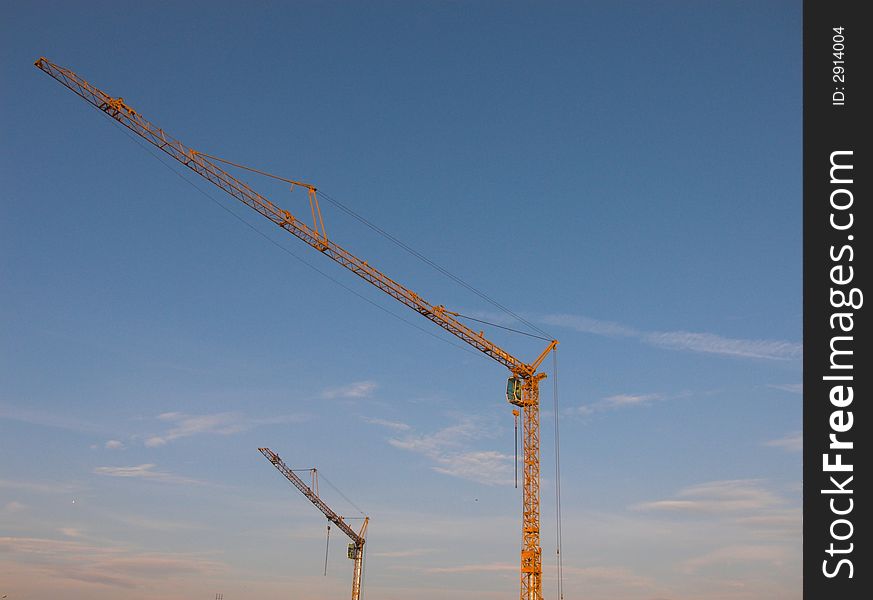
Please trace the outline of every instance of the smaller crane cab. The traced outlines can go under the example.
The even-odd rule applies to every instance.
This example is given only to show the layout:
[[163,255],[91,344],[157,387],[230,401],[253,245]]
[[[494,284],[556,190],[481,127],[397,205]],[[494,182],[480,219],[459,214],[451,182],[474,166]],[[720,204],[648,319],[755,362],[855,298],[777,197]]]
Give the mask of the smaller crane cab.
[[354,560],[356,557],[356,545],[353,543],[349,543],[348,546],[348,558]]
[[522,388],[523,382],[521,378],[515,377],[510,377],[507,383],[506,396],[509,403],[519,406],[523,406],[522,397]]

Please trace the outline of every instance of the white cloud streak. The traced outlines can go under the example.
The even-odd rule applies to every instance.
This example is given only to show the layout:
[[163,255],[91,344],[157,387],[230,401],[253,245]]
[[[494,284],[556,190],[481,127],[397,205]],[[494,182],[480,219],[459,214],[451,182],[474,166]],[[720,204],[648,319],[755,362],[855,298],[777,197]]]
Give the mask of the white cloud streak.
[[799,432],[793,432],[781,438],[771,440],[765,443],[766,446],[779,448],[789,452],[801,452],[803,448],[803,437],[802,432],[798,431]]
[[655,332],[646,334],[641,338],[646,343],[663,348],[746,358],[752,358],[776,360],[787,360],[800,358],[802,354],[802,345],[785,341],[755,340],[728,338],[709,333],[698,333],[681,331],[673,332]]
[[421,548],[419,549],[402,550],[396,551],[374,552],[373,551],[372,556],[387,558],[405,558],[416,557],[429,554],[435,551],[432,549],[427,549]]
[[60,533],[68,537],[77,538],[82,537],[82,532],[80,529],[71,527],[64,527],[57,529]]
[[546,324],[573,329],[579,332],[611,337],[638,337],[642,333],[634,329],[615,322],[594,319],[578,315],[564,314],[545,315],[539,320]]
[[177,475],[168,472],[158,471],[155,470],[156,465],[150,463],[135,466],[117,467],[104,466],[95,468],[93,473],[112,477],[141,479],[155,482],[177,484],[203,484],[204,482],[198,480]]
[[274,417],[260,418],[247,417],[239,412],[227,412],[199,415],[193,415],[176,412],[168,412],[158,415],[157,419],[171,424],[170,429],[164,433],[148,437],[144,442],[147,447],[157,447],[165,445],[171,441],[192,436],[205,434],[218,435],[230,435],[247,431],[257,426],[301,422],[307,419],[302,415],[282,415]]
[[587,415],[597,412],[619,409],[634,406],[642,406],[666,398],[661,394],[650,393],[646,394],[620,394],[606,397],[594,403],[582,405],[575,409],[578,414]]
[[752,563],[756,565],[769,564],[773,566],[781,566],[791,558],[784,546],[776,545],[732,545],[714,550],[701,556],[686,560],[680,566],[680,570],[687,573],[692,573],[707,567],[717,567],[721,568],[739,563]]
[[793,384],[772,384],[768,385],[768,387],[797,394],[803,394],[803,383],[795,383]]
[[771,340],[756,340],[724,337],[719,335],[705,332],[673,331],[660,332],[656,331],[642,331],[610,321],[603,321],[577,315],[563,314],[541,316],[540,322],[600,336],[634,338],[646,344],[661,348],[735,357],[774,360],[792,360],[802,358],[802,345],[794,342]]
[[128,514],[103,514],[108,518],[121,523],[128,527],[139,529],[148,530],[170,532],[176,532],[182,530],[192,530],[205,529],[204,525],[187,521],[160,519]]
[[27,510],[27,506],[17,501],[12,500],[4,504],[0,512],[5,513],[16,513],[21,512]]
[[768,490],[757,480],[725,480],[705,483],[688,487],[679,491],[674,498],[638,504],[632,507],[636,510],[706,514],[755,512],[782,505],[784,501],[780,497]]
[[0,488],[13,489],[33,493],[66,495],[75,493],[81,491],[81,485],[66,483],[19,481],[7,480],[0,479]]
[[587,585],[602,585],[607,584],[635,588],[651,588],[656,584],[650,579],[639,575],[632,569],[626,567],[612,566],[579,567],[565,566],[563,570],[566,575],[571,575]]
[[[14,563],[41,579],[69,582],[73,581],[124,589],[148,589],[156,578],[173,580],[190,576],[213,577],[226,572],[226,565],[193,555],[143,552],[121,546],[93,545],[75,539],[65,540],[19,537],[0,537],[0,552],[7,561]],[[74,530],[62,533],[67,535]]]
[[329,399],[353,399],[371,397],[378,385],[373,381],[359,381],[343,386],[328,389],[321,393],[322,398]]
[[488,563],[486,564],[475,564],[444,567],[433,567],[425,569],[427,573],[479,573],[483,572],[488,573],[517,571],[519,567],[513,563]]
[[403,422],[367,417],[362,415],[361,419],[366,423],[381,426],[396,431],[408,431],[412,429],[411,426]]
[[94,433],[99,432],[100,428],[90,421],[67,416],[45,411],[30,409],[24,409],[17,407],[0,404],[0,419],[4,419],[27,423],[40,426],[64,429],[84,433]]
[[488,431],[478,425],[474,420],[465,418],[452,425],[430,434],[417,434],[411,433],[399,438],[390,438],[389,443],[394,447],[423,455],[435,464],[431,467],[436,472],[489,485],[502,485],[511,484],[513,480],[512,475],[513,456],[490,450],[476,450],[471,447],[473,442],[489,435]]
[[146,446],[159,446],[176,439],[202,434],[228,435],[241,432],[250,427],[244,422],[240,413],[230,412],[202,415],[190,415],[174,412],[159,414],[158,419],[172,423],[175,425],[162,436],[153,436],[146,441]]

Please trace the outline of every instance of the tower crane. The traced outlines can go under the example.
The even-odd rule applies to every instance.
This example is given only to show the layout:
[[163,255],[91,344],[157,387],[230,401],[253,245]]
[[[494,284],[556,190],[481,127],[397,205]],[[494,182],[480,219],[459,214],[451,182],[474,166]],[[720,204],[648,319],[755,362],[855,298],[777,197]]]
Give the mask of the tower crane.
[[351,600],[359,600],[361,592],[363,557],[366,531],[368,527],[369,517],[365,517],[361,528],[357,533],[346,523],[344,519],[330,508],[319,496],[316,490],[304,483],[293,470],[288,467],[277,454],[268,448],[259,448],[260,452],[299,490],[324,514],[329,521],[333,523],[351,539],[348,549],[348,557],[354,561],[352,589]]
[[520,600],[542,600],[542,552],[540,542],[540,447],[539,396],[540,382],[547,374],[538,371],[539,366],[558,345],[558,340],[551,340],[543,351],[531,362],[526,362],[514,356],[458,319],[459,314],[429,302],[328,238],[314,185],[290,179],[282,179],[292,185],[306,189],[312,215],[312,225],[308,225],[289,212],[283,209],[219,166],[218,162],[241,166],[186,146],[146,119],[120,97],[114,97],[92,85],[71,70],[61,67],[42,57],[35,62],[35,66],[71,90],[87,102],[166,154],[289,233],[390,296],[508,369],[510,373],[506,390],[507,401],[520,408],[522,413],[522,488],[523,505],[520,562]]

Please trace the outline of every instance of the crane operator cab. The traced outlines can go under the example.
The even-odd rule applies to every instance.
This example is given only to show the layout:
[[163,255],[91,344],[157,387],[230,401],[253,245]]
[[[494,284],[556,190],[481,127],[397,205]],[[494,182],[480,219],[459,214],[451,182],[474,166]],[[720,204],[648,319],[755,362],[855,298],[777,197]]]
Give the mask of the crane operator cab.
[[349,543],[348,546],[348,558],[354,560],[356,557],[356,547],[354,543]]
[[523,406],[522,397],[522,388],[523,382],[521,378],[517,377],[510,377],[507,383],[506,396],[509,403],[519,406]]

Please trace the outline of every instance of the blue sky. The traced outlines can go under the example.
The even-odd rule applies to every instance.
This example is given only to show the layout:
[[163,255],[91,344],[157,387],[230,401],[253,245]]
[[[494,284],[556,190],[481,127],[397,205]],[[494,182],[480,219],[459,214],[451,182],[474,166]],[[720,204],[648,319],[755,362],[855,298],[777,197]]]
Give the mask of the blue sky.
[[[7,2],[0,20],[2,218],[0,222],[0,585],[10,598],[213,598],[343,598],[352,570],[335,529],[324,578],[324,519],[256,450],[268,445],[294,467],[316,467],[371,518],[365,598],[498,598],[517,593],[521,491],[513,488],[513,425],[502,366],[448,342],[439,330],[215,190],[208,192],[263,235],[252,231],[128,139],[121,130],[31,65],[40,54],[75,71],[196,149],[311,183],[558,338],[565,597],[620,600],[800,598],[801,573],[801,7],[799,2],[593,2],[569,3],[424,2],[152,3],[143,5]],[[516,328],[505,314],[324,202],[330,237],[436,304]],[[543,542],[547,598],[555,594],[554,376],[543,387]],[[305,215],[306,197],[267,180],[243,178],[290,211]],[[527,361],[539,354],[543,342],[489,327],[493,339]],[[322,485],[323,497],[344,515],[359,514],[337,491]],[[307,266],[315,266],[393,316]]]

